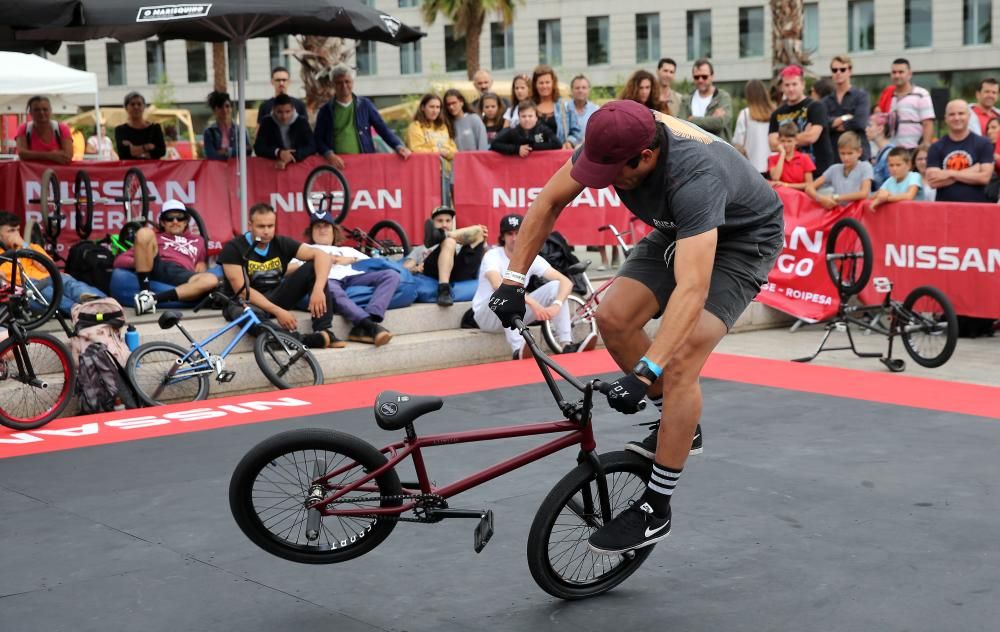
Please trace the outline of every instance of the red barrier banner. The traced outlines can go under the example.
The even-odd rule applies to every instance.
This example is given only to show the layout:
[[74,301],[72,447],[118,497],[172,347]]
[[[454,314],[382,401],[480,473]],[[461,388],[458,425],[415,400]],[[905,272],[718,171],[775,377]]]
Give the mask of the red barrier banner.
[[[571,150],[538,151],[525,158],[501,155],[495,152],[460,152],[456,155],[454,167],[454,197],[459,226],[482,223],[494,232],[502,216],[512,213],[524,214],[550,177],[572,156]],[[598,227],[611,223],[624,232],[631,225],[636,231],[630,239],[636,241],[652,229],[642,222],[629,223],[634,218],[621,201],[614,189],[609,187],[604,189],[585,189],[570,206],[564,209],[555,227],[572,245],[617,244],[609,232],[598,232]]]

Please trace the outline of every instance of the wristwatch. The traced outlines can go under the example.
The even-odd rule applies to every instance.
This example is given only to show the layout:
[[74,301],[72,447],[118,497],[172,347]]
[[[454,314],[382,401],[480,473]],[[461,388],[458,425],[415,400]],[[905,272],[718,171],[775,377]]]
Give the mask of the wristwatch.
[[658,375],[653,368],[648,365],[645,359],[640,359],[632,371],[638,376],[649,380],[650,384],[656,382]]
[[840,197],[840,195],[836,193],[834,194],[833,194],[832,198],[834,201],[839,203]]

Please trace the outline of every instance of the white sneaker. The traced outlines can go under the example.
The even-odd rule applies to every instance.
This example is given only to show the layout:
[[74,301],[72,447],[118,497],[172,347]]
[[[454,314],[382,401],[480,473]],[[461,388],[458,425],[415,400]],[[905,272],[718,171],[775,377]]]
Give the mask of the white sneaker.
[[134,303],[136,315],[151,314],[156,314],[156,301],[153,293],[148,290],[143,290],[134,296]]

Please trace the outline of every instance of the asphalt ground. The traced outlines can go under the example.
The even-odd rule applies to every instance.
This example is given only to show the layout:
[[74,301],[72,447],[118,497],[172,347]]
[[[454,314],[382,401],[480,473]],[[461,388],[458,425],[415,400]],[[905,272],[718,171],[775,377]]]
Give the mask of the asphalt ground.
[[[721,379],[705,379],[704,454],[690,458],[674,499],[674,530],[630,579],[605,596],[571,603],[552,598],[533,584],[524,555],[529,526],[545,493],[575,465],[575,450],[565,450],[454,498],[451,507],[493,509],[497,532],[482,554],[473,553],[473,520],[454,520],[432,525],[402,524],[372,553],[339,565],[311,566],[284,561],[256,548],[237,528],[228,509],[227,490],[233,467],[251,446],[280,431],[311,426],[349,432],[380,446],[400,437],[377,428],[367,408],[0,459],[0,629],[4,632],[361,630],[729,630],[990,630],[1000,618],[1000,549],[997,545],[999,416],[949,413],[949,382],[939,382],[943,404],[936,410]],[[416,421],[417,433],[435,433],[555,419],[559,415],[542,383],[448,396],[444,409]],[[441,485],[541,442],[537,437],[433,448],[425,455],[431,478]],[[619,416],[602,403],[596,408],[595,425],[600,451],[619,450],[626,440],[644,437],[645,429],[632,426],[650,416]],[[839,370],[846,392],[868,374]],[[419,380],[401,375],[394,386],[404,391]],[[500,374],[516,362],[494,365]]]

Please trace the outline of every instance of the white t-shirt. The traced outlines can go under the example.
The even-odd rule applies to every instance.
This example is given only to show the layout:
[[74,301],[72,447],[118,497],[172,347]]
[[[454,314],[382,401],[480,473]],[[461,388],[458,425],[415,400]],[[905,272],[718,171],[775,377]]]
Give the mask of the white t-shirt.
[[[339,256],[356,258],[360,260],[368,259],[369,257],[363,253],[351,247],[319,245],[320,244],[306,244],[308,247],[315,248],[334,256]],[[363,273],[363,271],[354,269],[351,265],[333,264],[330,269],[328,279],[333,280],[341,280],[347,277]],[[292,263],[300,265],[305,262],[293,258]]]
[[705,117],[708,106],[712,99],[714,93],[709,93],[709,95],[703,98],[697,90],[692,94],[691,105],[691,112],[694,117]]
[[[479,270],[477,290],[472,300],[473,311],[477,311],[488,303],[490,297],[495,290],[484,274],[491,270],[498,272],[501,276],[508,268],[510,261],[506,254],[505,250],[501,245],[490,249],[483,257]],[[543,276],[552,266],[540,256],[536,255],[526,274],[528,282],[534,276]]]

